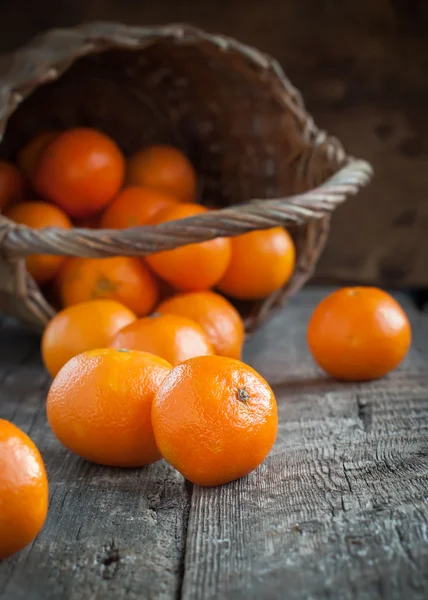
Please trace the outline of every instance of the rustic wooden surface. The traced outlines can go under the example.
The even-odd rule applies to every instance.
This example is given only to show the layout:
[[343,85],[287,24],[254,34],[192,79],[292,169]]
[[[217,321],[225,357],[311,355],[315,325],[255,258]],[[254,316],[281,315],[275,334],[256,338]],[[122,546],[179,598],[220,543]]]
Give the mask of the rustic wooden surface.
[[9,419],[29,433],[40,448],[47,466],[50,482],[50,508],[46,526],[33,545],[0,565],[0,600],[103,600],[107,598],[187,599],[384,600],[424,600],[428,591],[428,312],[417,312],[405,297],[400,297],[411,319],[415,338],[408,358],[398,370],[382,381],[357,385],[336,383],[323,376],[311,362],[305,343],[305,330],[309,315],[326,290],[317,288],[304,291],[246,346],[246,359],[266,376],[277,394],[280,423],[278,440],[270,456],[258,470],[246,478],[220,488],[203,489],[187,483],[163,462],[141,470],[110,469],[92,465],[66,452],[53,437],[46,423],[44,403],[50,381],[40,362],[37,337],[4,319],[0,333],[0,417]]
[[318,281],[355,281],[395,286],[428,286],[428,272],[425,259],[428,254],[428,204],[426,200],[428,140],[428,81],[426,75],[428,67],[428,3],[423,0],[341,0],[298,0],[286,2],[279,0],[233,0],[189,0],[183,3],[172,0],[145,2],[138,0],[63,0],[59,3],[52,0],[1,0],[0,5],[0,52],[16,48],[37,33],[55,26],[72,26],[86,20],[118,20],[132,24],[165,23],[175,21],[187,21],[207,29],[228,34],[270,53],[279,59],[291,79],[301,90],[308,106],[319,126],[338,136],[350,152],[371,161],[377,175],[369,189],[337,211],[328,245],[317,271]]

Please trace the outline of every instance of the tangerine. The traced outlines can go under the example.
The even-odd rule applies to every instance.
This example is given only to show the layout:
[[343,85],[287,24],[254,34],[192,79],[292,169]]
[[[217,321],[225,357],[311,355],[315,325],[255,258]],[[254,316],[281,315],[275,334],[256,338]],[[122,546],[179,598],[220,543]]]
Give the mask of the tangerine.
[[36,446],[26,434],[10,422],[0,419],[0,559],[4,559],[27,546],[39,533],[45,521],[48,508],[48,482],[43,460]]
[[174,366],[192,357],[196,356],[213,354],[212,346],[200,325],[186,317],[166,314],[155,314],[152,316],[140,319],[122,329],[113,339],[111,346],[118,349],[122,348],[149,352],[165,359]]
[[[208,289],[217,283],[223,276],[229,264],[231,253],[231,244],[228,238],[217,238],[208,241],[186,245],[178,248],[153,254],[146,257],[147,263],[160,277],[169,283],[175,288],[182,291],[198,291]],[[154,222],[158,224],[204,213],[209,209],[199,205],[188,203],[182,203],[163,210],[154,217]]]
[[244,476],[259,466],[269,453],[276,439],[278,423],[276,400],[267,382],[252,368],[237,360],[216,356],[205,356],[191,359],[176,367],[167,377],[156,392],[152,408],[152,424],[157,445],[164,458],[190,481],[201,486],[211,486],[223,484]]
[[123,229],[130,227],[147,225],[158,212],[177,203],[177,200],[173,197],[158,191],[147,188],[134,186],[125,189],[117,195],[115,199],[110,203],[101,219],[100,224],[100,228]]
[[[70,229],[72,224],[68,217],[61,209],[46,202],[23,202],[12,206],[6,214],[6,216],[15,222],[33,228],[38,229],[48,227],[55,227],[65,229]],[[65,261],[65,257],[52,255],[33,254],[26,259],[26,266],[29,273],[38,283],[42,284],[52,279],[57,273],[62,265]]]
[[231,239],[231,258],[227,269],[217,286],[219,290],[225,294],[234,298],[246,300],[254,300],[264,298],[280,288],[289,280],[294,270],[295,258],[295,247],[290,235],[281,226],[271,229],[254,231]]
[[92,300],[74,305],[62,310],[53,317],[46,327],[42,337],[41,349],[44,364],[53,378],[58,372],[72,357],[85,351],[109,346],[115,335],[123,328],[136,320],[136,315],[130,310],[118,302],[111,300]]
[[65,306],[69,306],[85,301],[104,298],[118,301],[127,307],[140,317],[149,314],[157,302],[159,293],[158,286],[154,276],[140,258],[120,257],[105,258],[105,259],[71,258],[67,260],[60,272],[58,282],[62,301]]
[[79,218],[90,216],[106,206],[119,190],[123,182],[124,172],[124,157],[115,142],[106,135],[96,130],[88,128],[75,128],[62,133],[53,141],[49,144],[38,160],[33,182],[36,189],[40,194],[62,207],[69,216]]
[[320,302],[313,313],[308,325],[307,336],[309,347],[314,359],[321,368],[333,377],[340,380],[361,381],[380,378],[396,367],[404,358],[410,346],[411,340],[411,327],[406,315],[401,307],[388,293],[373,287],[348,287],[333,292]]
[[197,180],[195,171],[189,160],[181,151],[174,147],[165,145],[155,145],[139,151],[128,159],[127,166],[126,181],[128,185],[136,185],[151,188],[173,196],[183,202],[193,202],[196,197]]
[[149,353],[109,349],[99,349],[85,352],[74,357],[62,368],[52,383],[47,400],[47,417],[52,430],[61,443],[72,452],[87,460],[104,465],[124,467],[139,467],[156,461],[161,458],[154,439],[151,421],[151,406],[155,392],[172,368],[165,360]]
[[219,294],[209,291],[193,292],[177,295],[162,302],[157,308],[157,312],[173,314],[187,317],[198,323],[202,328],[213,346],[215,354],[237,359],[241,358],[245,332],[243,322],[238,312],[231,303]]

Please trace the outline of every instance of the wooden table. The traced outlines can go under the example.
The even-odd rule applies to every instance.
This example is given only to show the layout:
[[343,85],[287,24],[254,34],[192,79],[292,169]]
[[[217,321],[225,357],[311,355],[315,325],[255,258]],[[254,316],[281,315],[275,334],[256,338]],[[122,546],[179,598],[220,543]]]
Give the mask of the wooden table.
[[417,313],[405,297],[400,297],[412,321],[415,341],[405,365],[382,381],[359,385],[335,383],[322,375],[312,363],[305,344],[305,329],[310,312],[327,290],[313,289],[304,291],[247,345],[245,358],[271,382],[278,399],[280,424],[277,444],[263,465],[248,477],[223,487],[204,489],[190,484],[164,462],[134,471],[97,467],[72,455],[60,446],[47,427],[44,405],[50,380],[40,362],[38,337],[4,319],[0,335],[0,417],[9,419],[29,433],[41,450],[47,466],[50,482],[50,510],[46,525],[34,544],[14,557],[0,563],[0,600],[211,599],[355,599],[420,600],[428,598],[428,313]]

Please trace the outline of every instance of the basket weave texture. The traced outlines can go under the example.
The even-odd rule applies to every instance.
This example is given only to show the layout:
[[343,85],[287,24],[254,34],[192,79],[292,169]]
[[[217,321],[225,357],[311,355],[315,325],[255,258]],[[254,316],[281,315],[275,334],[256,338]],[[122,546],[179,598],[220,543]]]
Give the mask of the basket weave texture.
[[169,143],[179,147],[189,156],[196,168],[201,182],[200,201],[215,210],[179,221],[124,230],[54,229],[35,230],[12,222],[0,214],[0,312],[9,313],[41,329],[55,313],[25,269],[25,257],[33,253],[94,257],[121,255],[140,256],[218,237],[226,237],[280,225],[289,228],[296,242],[297,260],[295,272],[290,282],[265,300],[242,305],[248,331],[253,330],[292,294],[296,293],[311,275],[327,239],[330,217],[334,209],[369,181],[373,170],[367,162],[347,156],[340,142],[318,129],[305,109],[302,98],[286,77],[277,61],[255,49],[223,36],[210,34],[188,25],[132,27],[114,23],[95,23],[72,29],[47,32],[17,52],[0,59],[0,156],[11,160],[23,144],[39,131],[84,125],[97,127],[113,137],[127,155],[150,143]]

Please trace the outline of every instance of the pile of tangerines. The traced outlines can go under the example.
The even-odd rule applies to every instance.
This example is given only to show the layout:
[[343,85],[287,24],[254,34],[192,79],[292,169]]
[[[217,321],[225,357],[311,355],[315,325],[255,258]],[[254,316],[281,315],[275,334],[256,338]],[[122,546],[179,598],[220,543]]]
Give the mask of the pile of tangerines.
[[[144,259],[121,257],[98,259],[30,256],[26,267],[36,281],[58,297],[61,309],[44,330],[41,355],[53,380],[47,399],[47,419],[58,440],[72,452],[95,463],[117,467],[140,467],[164,458],[191,482],[206,486],[224,484],[252,472],[265,459],[275,442],[278,424],[276,400],[266,380],[240,359],[244,340],[244,323],[229,299],[261,299],[283,286],[293,274],[295,254],[292,238],[280,227],[227,239],[220,238],[155,254]],[[94,129],[80,128],[61,132],[45,132],[32,139],[17,155],[17,165],[0,161],[0,208],[15,222],[36,228],[81,226],[118,229],[179,219],[209,210],[197,203],[197,179],[193,166],[182,152],[169,146],[151,146],[126,159],[112,139]],[[344,288],[329,295],[316,308],[307,327],[308,346],[316,362],[327,374],[341,380],[363,381],[382,377],[402,361],[410,345],[411,330],[404,311],[390,295],[376,288]],[[43,461],[33,442],[11,423],[0,419],[0,560],[30,543],[43,526],[48,506],[48,483]]]

